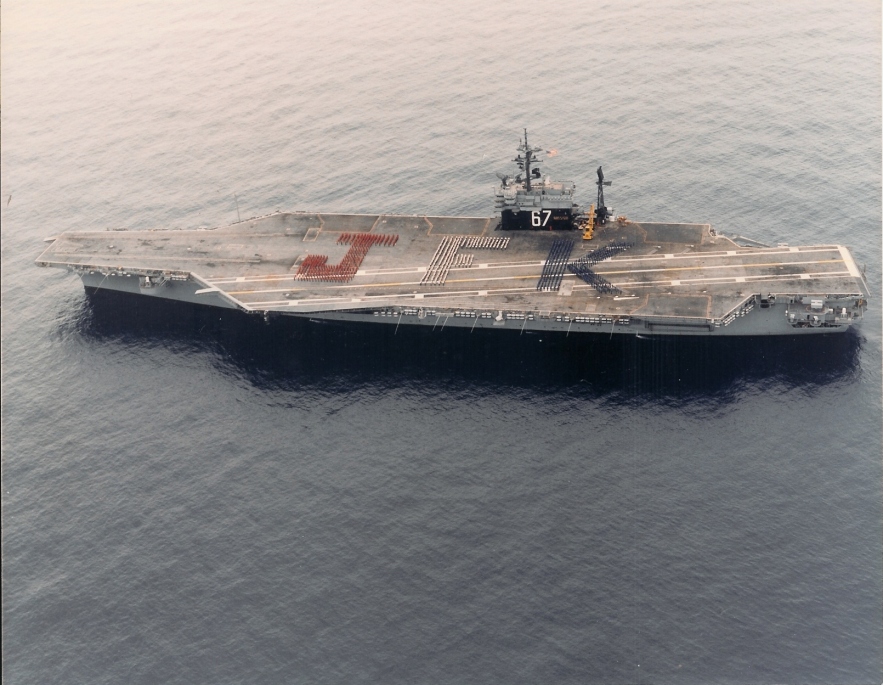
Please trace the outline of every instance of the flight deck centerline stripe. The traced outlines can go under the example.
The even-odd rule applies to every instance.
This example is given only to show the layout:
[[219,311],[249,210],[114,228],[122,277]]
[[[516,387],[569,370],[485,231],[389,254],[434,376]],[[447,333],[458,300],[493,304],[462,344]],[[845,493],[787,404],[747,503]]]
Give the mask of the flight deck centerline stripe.
[[840,259],[832,259],[828,260],[801,261],[785,262],[772,262],[753,264],[722,264],[682,267],[668,267],[652,269],[633,269],[613,271],[607,270],[602,271],[598,270],[599,274],[651,273],[673,271],[703,270],[718,269],[750,269],[783,266],[801,266],[815,264],[834,264],[844,262]]
[[[756,283],[786,282],[803,280],[819,280],[847,277],[849,272],[823,272],[814,274],[806,274],[806,279],[802,275],[798,278],[793,275],[759,276],[746,278],[732,277],[719,277],[704,279],[692,279],[687,283],[694,286],[704,284],[713,285],[725,285],[729,283],[745,283],[749,284]],[[671,285],[671,281],[660,280],[643,282],[637,281],[618,281],[614,285],[632,289]],[[726,293],[708,293],[711,295],[726,296]],[[574,288],[587,288],[590,286],[578,285]]]
[[[671,285],[671,281],[660,280],[658,281],[618,281],[614,285],[631,288],[645,288]],[[735,277],[718,277],[705,279],[692,279],[687,283],[692,286],[705,285],[724,285],[735,282]],[[792,274],[766,277],[752,277],[742,282],[751,283],[778,282],[785,282],[798,280]],[[849,275],[847,272],[826,272],[818,274],[807,274],[807,278],[816,280],[838,278]],[[573,289],[589,289],[589,285],[575,285]],[[717,295],[725,297],[726,293],[708,293],[712,296]]]
[[[709,251],[644,255],[638,254],[624,256],[610,257],[607,261],[621,262],[640,261],[666,261],[683,259],[712,258],[718,258],[723,259],[735,257],[762,257],[780,254],[790,254],[791,250],[779,249],[765,249],[739,252],[733,251]],[[837,251],[837,246],[815,246],[799,250],[799,254],[803,254],[815,252],[833,252]]]
[[[637,262],[672,262],[701,259],[718,260],[728,263],[740,262],[746,258],[765,258],[781,254],[790,254],[786,252],[778,252],[772,253],[760,253],[742,254],[733,256],[717,253],[692,253],[681,255],[674,255],[672,259],[663,256],[611,257],[598,263],[613,263],[617,264]],[[837,249],[821,249],[817,250],[805,250],[798,253],[800,255],[806,255],[816,253],[836,253]]]

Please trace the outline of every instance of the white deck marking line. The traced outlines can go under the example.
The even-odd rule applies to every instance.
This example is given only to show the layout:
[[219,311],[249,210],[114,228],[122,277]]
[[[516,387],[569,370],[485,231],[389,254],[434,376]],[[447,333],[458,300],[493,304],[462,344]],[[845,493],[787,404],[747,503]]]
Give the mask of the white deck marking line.
[[[351,298],[342,297],[326,298],[267,301],[252,301],[248,304],[253,307],[258,305],[279,304],[289,305],[294,304],[307,304],[312,305],[325,303],[346,302]],[[384,301],[400,299],[408,300],[417,299],[420,294],[404,293],[395,293],[391,294],[365,296],[361,299],[368,305],[371,301]],[[467,297],[478,297],[479,291],[470,290],[445,293],[435,293],[431,296],[438,299],[447,298],[457,299]],[[510,288],[487,291],[494,294],[509,294],[517,292],[536,292],[534,288]],[[423,294],[424,299],[428,296]]]
[[[259,282],[277,280],[295,280],[295,276],[291,274],[273,275],[246,277],[234,277],[230,276],[210,280],[215,284],[230,284],[240,282]],[[394,269],[376,270],[359,270],[356,275],[361,276],[406,274],[415,273],[425,273],[428,267],[422,266],[420,267],[403,267]],[[522,268],[542,266],[545,262],[540,260],[517,263],[498,263],[486,265],[482,268],[498,269],[503,268]],[[451,271],[473,270],[474,267],[460,267],[452,268]]]
[[[397,293],[363,296],[361,300],[367,302],[371,300],[385,300],[398,298],[413,299],[456,297],[468,297],[485,296],[489,294],[507,294],[517,292],[533,292],[534,288],[504,288],[488,291],[477,291],[473,290],[430,293]],[[750,277],[744,282],[755,283],[796,280],[792,275],[776,275],[774,276],[760,276]],[[614,283],[614,285],[633,288],[638,287],[648,287],[662,285],[669,285],[671,281],[661,280],[659,281],[636,282],[622,281]],[[314,304],[324,302],[343,302],[352,300],[344,296],[339,297],[321,297],[299,300],[299,302]],[[722,284],[734,281],[734,277],[716,277],[705,279],[690,279],[689,284],[715,283]],[[819,280],[847,276],[849,272],[823,273],[810,274],[810,278]],[[591,289],[589,285],[579,284],[574,286],[575,289]],[[250,304],[265,304],[259,301],[254,301]],[[285,304],[291,300],[284,300]]]
[[[249,277],[245,276],[227,276],[216,279],[211,279],[211,283],[220,284],[239,282],[258,282],[270,280],[285,280],[295,278],[291,273],[286,274],[273,274]],[[425,273],[426,266],[413,266],[382,269],[360,269],[357,275],[392,275],[398,273]],[[614,258],[609,258],[602,263],[613,263],[617,264],[635,261],[659,261],[666,260],[666,256],[654,255],[642,256],[618,256]],[[479,264],[479,268],[511,268],[534,266],[540,266],[544,264],[544,260],[529,260],[531,261],[490,263],[486,266]],[[672,259],[726,258],[731,252],[707,252],[675,254]],[[789,254],[792,250],[765,250],[757,251],[734,253],[738,256],[760,257],[768,255]],[[842,248],[835,247],[816,247],[800,250],[800,254],[815,252],[833,252]]]
[[[161,259],[169,262],[178,261],[213,262],[220,262],[258,264],[261,260],[256,258],[248,259],[219,258],[208,255],[200,257],[159,255],[155,256],[145,255],[138,254],[136,259],[159,260]],[[98,259],[104,259],[113,260],[113,263],[117,264],[127,259],[125,255],[119,254],[109,255],[103,254],[69,253],[55,251],[52,255],[71,255],[75,257],[87,257]]]
[[[671,256],[658,254],[650,255],[639,255],[629,256],[627,252],[603,261],[612,262],[647,261],[660,261],[674,259],[721,258],[734,257],[762,257],[780,254],[790,254],[790,250],[778,249],[757,249],[750,251],[737,252],[733,251],[725,251],[678,253]],[[837,246],[814,246],[806,249],[799,250],[800,254],[812,252],[833,252],[837,250]]]
[[851,275],[856,278],[861,278],[862,276],[850,253],[842,246],[838,246],[838,249]]
[[[246,303],[241,303],[245,309],[259,309],[264,307],[285,305],[296,306],[300,304],[314,306],[318,304],[329,304],[345,302],[350,298],[340,297],[299,300],[253,301]],[[395,293],[396,294],[367,296],[361,299],[367,305],[377,302],[396,300],[409,300],[424,299],[425,294]],[[432,293],[432,298],[447,299],[475,298],[479,291],[458,291],[447,293]],[[535,292],[535,288],[510,288],[488,291],[489,294],[499,294],[503,295],[520,292]],[[639,287],[647,287],[669,283],[668,280],[642,283],[614,283],[614,285],[634,288]],[[782,281],[791,280],[790,275],[773,277],[755,277],[748,283]],[[849,275],[847,271],[835,274],[827,273],[810,275],[815,279],[821,280]],[[732,278],[723,277],[709,280],[720,281],[732,280]],[[576,285],[574,288],[587,289],[592,287],[588,285]],[[704,279],[695,279],[698,284]],[[444,306],[444,304],[436,304],[432,306]]]
[[[750,276],[746,278],[724,277],[718,277],[702,279],[691,279],[682,281],[680,285],[699,285],[703,284],[716,285],[721,285],[734,282],[747,284],[769,282],[777,282],[799,280],[793,275]],[[612,284],[620,287],[629,289],[665,285],[672,285],[672,281],[662,280],[641,282],[619,281]],[[807,279],[819,280],[849,276],[848,272],[825,272],[814,274],[808,274]],[[591,288],[587,285],[578,285],[574,288]],[[707,293],[711,295],[726,295],[726,293]]]
[[[219,285],[240,282],[260,282],[276,280],[294,280],[294,275],[286,274],[243,277],[228,276],[210,280],[211,283]],[[360,269],[357,275],[361,276],[380,275],[389,275],[413,273],[425,273],[426,267],[415,266],[384,269]],[[544,265],[544,260],[532,260],[523,262],[512,262],[490,263],[486,266],[477,265],[481,268],[497,269],[504,268],[519,268]],[[605,260],[601,263],[615,265],[637,261],[664,261],[664,256],[655,256],[618,257]],[[689,259],[724,258],[729,255],[724,252],[706,252],[674,255],[674,259]],[[789,254],[789,251],[777,250],[778,251],[750,252],[739,253],[735,256],[759,257],[778,254]],[[845,248],[823,247],[800,250],[800,254],[819,252],[834,252]],[[760,265],[748,263],[712,265],[701,268],[724,267],[747,267]],[[813,262],[780,262],[773,265],[783,265],[809,263]],[[467,270],[476,268],[476,266],[453,269],[451,270]],[[668,267],[674,269],[689,267]]]
[[[390,284],[362,284],[342,286],[331,286],[321,289],[327,291],[335,291],[354,288],[362,289],[369,287],[401,287],[411,285],[420,285],[419,281],[413,282],[405,282]],[[223,291],[235,295],[247,295],[252,294],[296,291],[301,292],[305,290],[315,290],[315,288],[294,287],[286,288],[259,289],[235,291]],[[303,283],[309,285],[311,281],[298,281],[297,284]]]
[[[791,250],[784,248],[753,248],[739,251],[731,250],[697,251],[674,253],[633,254],[627,251],[611,258],[617,261],[622,261],[634,259],[658,260],[667,259],[666,254],[672,254],[674,259],[687,258],[717,257],[724,258],[734,256],[740,257],[747,256],[760,256],[780,254],[788,254]],[[834,251],[838,247],[834,245],[808,246],[799,252],[824,251]]]
[[777,262],[737,264],[722,264],[695,266],[675,267],[669,267],[650,269],[634,269],[614,271],[603,270],[597,270],[598,275],[624,274],[627,273],[646,273],[670,271],[708,270],[715,269],[736,269],[740,268],[744,269],[761,268],[783,266],[801,266],[813,264],[830,264],[841,263],[844,260],[832,259],[830,260],[796,261],[788,262]]
[[[376,275],[391,275],[413,273],[425,273],[428,267],[422,267],[410,268],[403,269],[361,270],[355,275],[369,276]],[[514,269],[541,266],[545,263],[543,260],[514,263],[497,263],[478,265],[478,268],[493,268],[497,269],[508,268]],[[477,266],[454,267],[450,267],[449,271],[456,271],[473,270]]]
[[294,274],[287,274],[289,275],[250,277],[241,276],[239,277],[225,277],[214,279],[210,279],[210,282],[217,285],[221,285],[241,283],[247,283],[269,281],[275,281],[296,280]]
[[[395,288],[408,286],[421,285],[419,281],[407,282],[364,283],[341,285],[328,285],[320,289],[329,291],[350,289],[381,288]],[[449,279],[446,283],[481,283],[493,281],[522,280],[531,280],[540,278],[538,274],[523,275],[462,279]],[[288,292],[294,288],[274,288],[270,289],[242,290],[236,291],[223,291],[233,294],[247,294],[267,292]],[[426,291],[427,295],[445,294],[445,291]],[[310,281],[297,281],[297,285],[302,283],[306,284],[315,283]],[[564,278],[577,278],[571,274],[566,274]],[[297,290],[303,290],[303,287],[298,287]],[[315,291],[316,288],[309,288]]]
[[[596,271],[600,275],[608,276],[614,275],[676,271],[680,272],[689,270],[708,271],[716,269],[751,268],[759,268],[775,266],[787,266],[817,264],[829,264],[842,263],[842,260],[817,260],[801,262],[753,264],[739,264],[717,265],[690,267],[670,267],[654,269],[607,271]],[[409,282],[377,283],[365,283],[342,285],[330,285],[321,288],[324,290],[336,290],[358,288],[373,288],[386,287],[391,288],[420,285],[420,282]],[[523,280],[539,278],[539,274],[528,274],[530,275],[474,278],[466,279],[450,279],[448,283],[479,283],[506,280]],[[225,291],[232,295],[239,295],[266,292],[284,292],[291,289],[281,288],[265,289]],[[737,282],[745,282],[738,279],[743,277],[735,277]],[[573,275],[567,274],[566,277],[573,278]],[[683,281],[690,279],[679,279]],[[312,283],[308,281],[303,283]]]
[[[378,275],[399,273],[416,272],[423,273],[427,271],[427,266],[419,266],[415,267],[393,267],[373,269],[360,269],[358,274],[371,275]],[[475,264],[470,267],[456,267],[459,268],[486,268],[490,266],[498,268],[526,266],[543,265],[545,260],[530,260],[528,261],[501,262],[486,264]],[[472,248],[462,248],[466,250]]]

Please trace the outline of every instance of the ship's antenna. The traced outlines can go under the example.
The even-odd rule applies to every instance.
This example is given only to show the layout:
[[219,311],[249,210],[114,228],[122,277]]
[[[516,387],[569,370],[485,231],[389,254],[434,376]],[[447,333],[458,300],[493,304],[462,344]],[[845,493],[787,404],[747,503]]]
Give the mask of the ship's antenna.
[[531,169],[532,153],[529,146],[527,130],[525,127],[524,132],[525,162],[526,191],[531,191]]
[[[523,141],[518,147],[519,152],[523,152],[523,157],[520,153],[514,160],[520,169],[525,172],[525,189],[528,191],[532,190],[531,181],[532,174],[539,178],[540,174],[539,169],[531,170],[531,164],[543,161],[536,157],[536,153],[540,152],[542,148],[532,148],[529,146],[527,129],[525,127]],[[515,180],[520,182],[520,176]]]
[[612,182],[610,181],[605,181],[601,165],[597,170],[598,179],[597,183],[598,189],[596,216],[599,224],[603,225],[606,223],[608,216],[608,210],[605,204],[603,190],[603,186],[610,186]]

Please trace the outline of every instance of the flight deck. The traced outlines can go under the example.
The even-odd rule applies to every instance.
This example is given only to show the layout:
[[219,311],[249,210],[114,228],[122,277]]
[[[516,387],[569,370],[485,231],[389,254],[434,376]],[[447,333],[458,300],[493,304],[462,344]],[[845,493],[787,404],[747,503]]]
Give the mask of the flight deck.
[[581,231],[539,230],[500,231],[498,218],[302,213],[275,213],[215,229],[135,231],[67,232],[55,237],[36,263],[74,270],[90,288],[105,288],[273,315],[284,314],[329,319],[448,326],[488,327],[644,334],[733,335],[791,334],[841,331],[861,318],[868,293],[863,277],[848,249],[837,245],[746,247],[702,224],[611,221],[596,229],[590,241]]

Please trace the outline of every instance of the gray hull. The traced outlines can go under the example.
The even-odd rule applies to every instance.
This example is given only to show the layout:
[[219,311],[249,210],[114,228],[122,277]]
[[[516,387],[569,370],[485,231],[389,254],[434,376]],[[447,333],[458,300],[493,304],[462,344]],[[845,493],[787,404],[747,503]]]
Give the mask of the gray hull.
[[[573,335],[584,334],[650,336],[690,336],[715,337],[831,334],[845,332],[855,321],[854,317],[844,321],[835,320],[825,325],[795,327],[789,320],[790,309],[805,309],[803,305],[777,301],[761,305],[759,296],[727,323],[666,320],[658,317],[612,316],[597,314],[574,314],[562,312],[520,312],[499,310],[437,309],[410,307],[381,307],[365,311],[271,312],[275,316],[291,316],[319,321],[364,323],[398,327],[405,326],[422,326],[441,332],[448,328],[525,332],[557,332]],[[138,276],[114,275],[87,272],[80,274],[85,287],[97,291],[104,290],[233,310],[242,309],[217,292],[206,292],[202,284],[189,279],[168,280],[159,285],[144,288]]]

